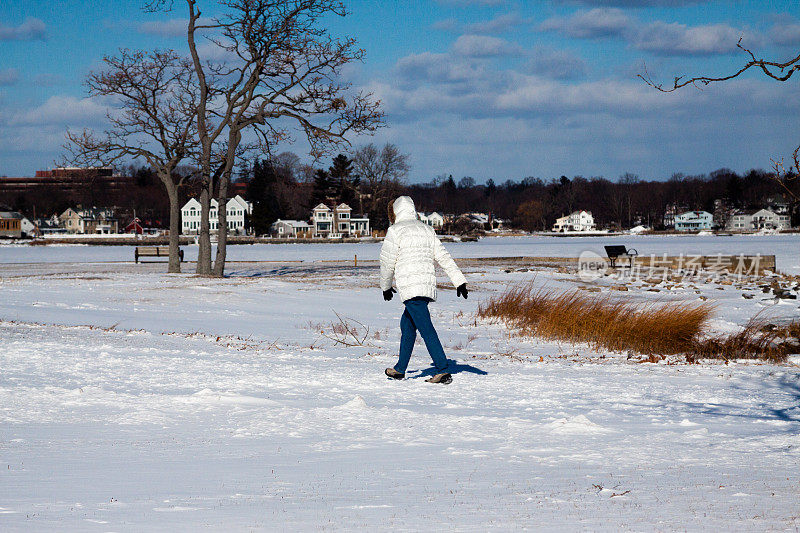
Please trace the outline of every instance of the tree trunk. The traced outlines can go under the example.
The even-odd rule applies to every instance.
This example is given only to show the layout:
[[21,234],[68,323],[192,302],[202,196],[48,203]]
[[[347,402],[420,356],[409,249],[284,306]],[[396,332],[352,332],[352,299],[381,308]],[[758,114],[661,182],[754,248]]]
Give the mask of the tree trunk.
[[168,194],[170,207],[169,234],[169,260],[168,273],[181,273],[181,265],[179,253],[180,247],[180,209],[177,186],[172,182],[172,178],[168,177],[164,182]]
[[218,239],[216,257],[214,266],[213,275],[217,277],[223,277],[225,268],[228,227],[227,222],[227,186],[230,179],[230,171],[226,170],[223,175],[219,185],[218,200],[219,205],[218,210]]
[[210,218],[211,180],[203,185],[200,197],[201,211],[201,225],[198,240],[199,246],[196,273],[199,275],[211,275],[211,253],[210,230]]

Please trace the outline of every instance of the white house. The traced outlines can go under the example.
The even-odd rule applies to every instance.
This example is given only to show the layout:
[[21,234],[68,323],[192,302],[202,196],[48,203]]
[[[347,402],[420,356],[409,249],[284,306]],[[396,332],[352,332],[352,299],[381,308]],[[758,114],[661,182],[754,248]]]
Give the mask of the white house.
[[592,231],[596,229],[596,225],[591,212],[583,211],[574,211],[568,215],[558,218],[552,229],[553,232],[579,232]]
[[25,216],[21,215],[22,217],[20,225],[21,232],[23,236],[28,237],[36,237],[36,226]]
[[740,210],[735,212],[728,222],[726,229],[736,231],[745,231],[765,229],[786,229],[791,226],[789,214],[780,214],[768,209],[761,209],[759,210]]
[[686,231],[707,230],[712,228],[713,222],[713,216],[711,213],[704,211],[688,211],[675,216],[675,230],[680,231]]
[[418,214],[419,220],[428,225],[432,227],[436,230],[440,230],[444,224],[444,218],[440,213],[434,212],[426,214],[426,213],[419,212]]
[[333,209],[321,202],[312,210],[311,221],[313,225],[313,234],[315,238],[335,238],[361,236],[365,236],[370,234],[369,219],[362,215],[353,215],[351,207],[344,203],[339,204]]
[[[245,234],[247,230],[245,223],[245,215],[252,215],[252,204],[243,199],[239,194],[233,198],[229,199],[226,206],[227,212],[227,222],[229,232],[233,234]],[[187,235],[198,234],[200,229],[201,209],[200,203],[195,198],[191,198],[181,209],[182,223],[182,233]],[[210,231],[215,234],[218,229],[218,209],[219,205],[217,199],[212,199],[211,202],[209,215]]]
[[283,220],[279,219],[270,226],[270,234],[272,237],[283,238],[311,238],[313,235],[313,228],[308,222],[296,220]]

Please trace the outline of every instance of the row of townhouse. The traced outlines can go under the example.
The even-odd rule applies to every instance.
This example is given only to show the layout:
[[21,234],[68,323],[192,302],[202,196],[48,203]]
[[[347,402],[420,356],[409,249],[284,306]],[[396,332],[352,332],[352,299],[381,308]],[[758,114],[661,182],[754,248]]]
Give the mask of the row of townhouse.
[[[738,231],[750,231],[766,229],[786,229],[791,227],[789,214],[779,214],[767,209],[757,209],[759,210],[735,211],[725,227],[729,230]],[[699,210],[676,213],[671,211],[665,217],[665,223],[668,217],[669,225],[674,227],[676,231],[696,231],[709,230],[714,227],[714,217],[711,213]],[[576,211],[566,216],[558,218],[552,229],[553,232],[571,232],[594,231],[596,227],[591,212],[583,211]]]
[[17,212],[0,212],[0,236],[15,237],[34,237],[38,235],[57,234],[117,234],[119,229],[119,223],[112,210],[105,208],[70,208],[59,215],[55,214],[48,218],[35,219],[33,222],[23,215]]
[[[791,228],[790,216],[786,214],[780,214],[768,209],[752,209],[748,210],[735,210],[724,225],[725,229],[729,231],[744,231],[779,230]],[[706,211],[688,211],[674,216],[674,228],[678,231],[688,231],[711,230],[715,225],[714,216]]]

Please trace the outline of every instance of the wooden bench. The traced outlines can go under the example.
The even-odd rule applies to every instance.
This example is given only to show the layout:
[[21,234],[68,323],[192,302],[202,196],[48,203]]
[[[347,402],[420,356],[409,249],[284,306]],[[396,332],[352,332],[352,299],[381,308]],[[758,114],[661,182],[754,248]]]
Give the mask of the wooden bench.
[[[164,257],[169,258],[169,246],[137,246],[135,249],[135,261],[138,265],[140,257]],[[182,263],[184,260],[184,251],[179,248],[179,258]]]
[[604,246],[606,253],[610,261],[610,266],[615,269],[615,261],[620,257],[626,257],[630,260],[628,265],[632,267],[634,258],[638,255],[638,251],[634,249],[629,249],[622,245],[608,245]]

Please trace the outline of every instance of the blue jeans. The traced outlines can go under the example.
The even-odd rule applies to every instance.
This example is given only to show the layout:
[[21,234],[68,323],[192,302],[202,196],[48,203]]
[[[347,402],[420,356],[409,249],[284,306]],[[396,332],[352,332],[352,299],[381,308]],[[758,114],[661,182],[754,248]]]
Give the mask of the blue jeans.
[[430,299],[422,297],[416,297],[404,301],[405,309],[401,319],[401,338],[398,363],[393,368],[398,372],[405,374],[409,363],[418,330],[434,363],[437,373],[445,373],[448,365],[441,343],[432,323],[428,306]]

